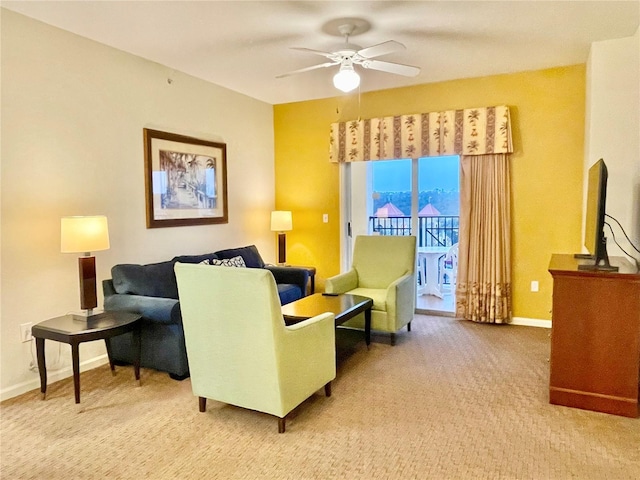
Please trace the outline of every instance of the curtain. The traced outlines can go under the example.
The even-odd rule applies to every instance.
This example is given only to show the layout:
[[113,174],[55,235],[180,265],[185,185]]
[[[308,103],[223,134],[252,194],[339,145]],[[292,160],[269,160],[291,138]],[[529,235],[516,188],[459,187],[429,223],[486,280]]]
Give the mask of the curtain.
[[461,157],[460,222],[458,264],[456,292],[456,317],[478,322],[499,323],[509,323],[511,318],[511,309],[510,194],[510,173],[508,156],[504,154],[470,156],[466,155]]

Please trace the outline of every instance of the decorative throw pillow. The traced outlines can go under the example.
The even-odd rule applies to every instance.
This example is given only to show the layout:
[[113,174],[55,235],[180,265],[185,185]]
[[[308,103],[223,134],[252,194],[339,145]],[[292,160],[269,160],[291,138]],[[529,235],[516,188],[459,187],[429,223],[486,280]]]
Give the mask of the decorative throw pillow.
[[222,250],[215,252],[216,257],[220,259],[229,259],[241,255],[247,268],[264,268],[264,262],[260,255],[256,246],[254,244],[249,246]]
[[247,267],[242,256],[237,256],[232,258],[226,259],[211,259],[210,264],[212,265],[232,267]]

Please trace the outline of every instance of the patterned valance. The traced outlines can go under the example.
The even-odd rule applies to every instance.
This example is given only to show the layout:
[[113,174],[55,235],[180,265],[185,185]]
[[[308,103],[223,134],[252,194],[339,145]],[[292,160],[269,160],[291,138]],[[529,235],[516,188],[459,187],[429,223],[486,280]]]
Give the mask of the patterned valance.
[[479,155],[499,153],[513,153],[509,110],[507,106],[488,107],[396,116],[335,123],[331,124],[330,153],[330,161],[336,163],[373,160],[385,160],[450,155]]

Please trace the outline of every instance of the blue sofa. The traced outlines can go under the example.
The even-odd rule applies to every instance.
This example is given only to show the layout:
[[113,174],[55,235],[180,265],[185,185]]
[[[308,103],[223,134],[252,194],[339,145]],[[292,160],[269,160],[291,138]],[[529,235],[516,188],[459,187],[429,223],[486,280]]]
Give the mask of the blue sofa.
[[[308,270],[300,268],[265,265],[255,245],[223,250],[208,254],[178,256],[168,261],[146,265],[126,264],[115,265],[111,270],[112,278],[103,281],[104,307],[106,311],[127,311],[142,314],[141,351],[141,366],[167,372],[174,378],[180,380],[189,377],[189,369],[185,345],[181,314],[174,268],[175,262],[192,263],[211,262],[215,260],[231,259],[241,256],[247,268],[264,268],[270,270],[275,278],[282,305],[289,303],[305,296],[308,279]],[[120,364],[133,364],[132,334],[125,334],[111,339],[111,354],[114,361]]]

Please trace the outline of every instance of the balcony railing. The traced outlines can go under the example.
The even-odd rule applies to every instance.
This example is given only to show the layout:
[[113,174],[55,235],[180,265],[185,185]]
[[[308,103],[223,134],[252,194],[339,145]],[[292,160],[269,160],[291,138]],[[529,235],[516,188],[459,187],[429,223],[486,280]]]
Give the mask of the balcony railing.
[[[446,247],[451,246],[458,242],[459,230],[459,216],[450,216],[441,215],[437,216],[420,216],[417,237],[418,247],[424,247],[439,246]],[[382,235],[395,235],[400,236],[411,235],[411,217],[377,217],[373,216],[369,218],[369,229],[370,233],[376,233]]]

